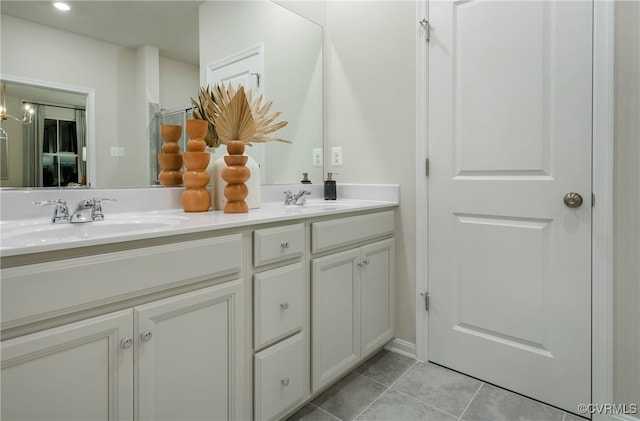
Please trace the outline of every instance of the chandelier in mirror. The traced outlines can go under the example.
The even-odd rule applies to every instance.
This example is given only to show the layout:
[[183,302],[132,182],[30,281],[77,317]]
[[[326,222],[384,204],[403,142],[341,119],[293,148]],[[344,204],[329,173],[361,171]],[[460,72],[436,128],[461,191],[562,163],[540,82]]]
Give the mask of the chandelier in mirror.
[[2,105],[0,108],[0,117],[3,121],[11,118],[15,120],[24,124],[30,124],[32,121],[34,110],[29,103],[24,103],[24,107],[22,119],[9,114],[6,105],[6,84],[2,83]]

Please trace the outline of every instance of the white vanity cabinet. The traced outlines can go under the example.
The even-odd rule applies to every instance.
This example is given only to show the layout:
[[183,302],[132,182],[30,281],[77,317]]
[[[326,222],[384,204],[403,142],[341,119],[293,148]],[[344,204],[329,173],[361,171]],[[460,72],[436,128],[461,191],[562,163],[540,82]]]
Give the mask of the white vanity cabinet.
[[2,364],[1,375],[2,397],[0,416],[1,420],[132,420],[134,403],[133,394],[133,311],[124,310],[9,340],[2,342],[1,356]]
[[254,420],[268,420],[279,419],[310,396],[309,369],[309,342],[308,338],[309,302],[308,271],[305,264],[306,236],[305,223],[299,223],[254,230],[253,324],[254,332]]
[[[45,326],[53,315],[61,318],[97,312],[96,303],[119,310],[11,338],[2,342],[2,420],[13,420],[90,420],[246,419],[247,415],[246,392],[247,355],[244,265],[242,234],[218,237],[102,254],[3,269],[3,300],[8,290],[22,302],[22,309],[6,309],[7,324],[19,329],[32,325]],[[49,306],[29,306],[28,294],[38,294],[36,301],[49,299]],[[50,297],[40,297],[39,289],[51,292]],[[65,287],[82,284],[81,291]],[[56,292],[49,284],[57,284],[61,290]],[[78,273],[96,275],[78,277]]]
[[1,260],[0,307],[0,376],[1,386],[0,419],[5,420],[250,420],[279,420],[287,417],[393,338],[395,331],[395,280],[394,203],[358,205],[353,209],[286,209],[287,214],[273,216],[267,208],[262,217],[241,222],[217,214],[203,220],[220,220],[221,228],[185,226],[186,232],[89,244],[30,253],[4,255]]
[[394,230],[394,219],[393,211],[375,213],[311,223],[312,253],[325,253],[334,249],[340,251],[311,259],[311,279],[312,373],[312,389],[314,393],[323,389],[393,338],[395,333],[395,243],[392,237]]

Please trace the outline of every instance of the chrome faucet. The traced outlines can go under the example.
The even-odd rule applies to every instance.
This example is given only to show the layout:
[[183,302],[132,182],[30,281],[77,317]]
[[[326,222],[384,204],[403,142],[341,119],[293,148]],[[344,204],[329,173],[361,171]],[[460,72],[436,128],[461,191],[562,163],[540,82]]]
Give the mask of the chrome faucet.
[[52,223],[56,223],[60,221],[64,221],[69,222],[70,218],[69,212],[66,201],[62,199],[55,200],[51,200],[41,201],[32,202],[36,205],[41,206],[55,205],[54,213],[51,219]]
[[293,194],[291,191],[287,191],[283,192],[284,198],[284,205],[304,205],[306,202],[306,197],[312,193],[305,190],[300,190],[297,194]]
[[117,199],[94,198],[92,199],[82,200],[77,205],[72,215],[70,215],[69,209],[65,200],[61,199],[34,202],[34,204],[40,206],[55,205],[54,213],[51,220],[53,224],[61,221],[73,223],[77,223],[90,222],[104,219],[104,215],[101,206],[102,202],[113,202]]

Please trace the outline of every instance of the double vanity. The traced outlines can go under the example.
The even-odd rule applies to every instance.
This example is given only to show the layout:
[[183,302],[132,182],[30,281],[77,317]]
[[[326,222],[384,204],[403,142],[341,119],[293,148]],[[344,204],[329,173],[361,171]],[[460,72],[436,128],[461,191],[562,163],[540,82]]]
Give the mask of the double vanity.
[[[282,191],[300,186],[264,186],[262,206],[246,214],[186,213],[179,209],[181,189],[55,191],[3,192],[1,232],[2,419],[176,419],[282,420],[391,340],[395,333],[395,223],[399,186],[340,186],[337,201],[322,201],[321,186],[312,185],[305,205],[283,205]],[[105,220],[78,224],[52,224],[50,211],[30,204],[36,200],[59,200],[54,194],[70,195],[69,204],[88,199],[87,195],[118,200],[102,205]]]

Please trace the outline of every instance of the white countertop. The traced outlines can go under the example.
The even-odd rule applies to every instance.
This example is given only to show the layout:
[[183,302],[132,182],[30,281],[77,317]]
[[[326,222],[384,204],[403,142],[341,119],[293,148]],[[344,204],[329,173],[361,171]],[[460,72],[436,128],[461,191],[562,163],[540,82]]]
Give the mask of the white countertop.
[[[13,196],[2,194],[3,218],[0,222],[0,257],[5,257],[129,241],[203,232],[283,221],[293,221],[308,218],[387,208],[397,206],[399,202],[399,186],[350,185],[338,190],[338,201],[326,201],[318,197],[318,187],[303,186],[315,193],[303,206],[284,206],[281,201],[262,202],[261,207],[242,214],[229,214],[219,211],[188,213],[176,207],[175,199],[181,196],[174,191],[152,188],[153,194],[143,190],[103,191],[80,192],[83,196],[102,197],[112,197],[119,194],[118,203],[126,201],[128,195],[135,194],[135,202],[148,205],[154,203],[154,209],[131,209],[130,205],[124,207],[129,212],[114,212],[115,206],[103,206],[105,221],[71,224],[67,223],[53,224],[49,220],[53,209],[39,210],[39,217],[17,218],[4,218],[8,214],[12,216],[17,215],[14,209],[8,209],[6,201],[13,200],[13,206],[26,206],[30,213],[35,207],[28,200],[46,200],[50,197],[59,197],[49,191],[44,199],[41,194],[25,194],[20,192]],[[263,198],[270,199],[280,196],[287,186],[263,188]],[[171,195],[169,206],[157,206],[157,199],[150,196]],[[55,193],[70,196],[69,190]],[[295,185],[291,190],[299,189],[301,185]],[[29,204],[19,203],[18,197]],[[142,199],[146,195],[148,200]]]

